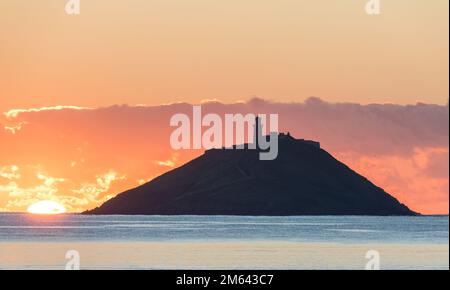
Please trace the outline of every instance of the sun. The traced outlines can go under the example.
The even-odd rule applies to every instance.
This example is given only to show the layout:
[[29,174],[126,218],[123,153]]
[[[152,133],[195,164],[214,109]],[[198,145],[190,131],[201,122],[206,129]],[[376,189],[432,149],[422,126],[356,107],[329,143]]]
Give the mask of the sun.
[[61,214],[66,212],[66,210],[64,206],[57,202],[49,200],[43,200],[45,201],[40,201],[33,204],[28,207],[27,212],[33,214],[42,214],[46,215],[57,214]]

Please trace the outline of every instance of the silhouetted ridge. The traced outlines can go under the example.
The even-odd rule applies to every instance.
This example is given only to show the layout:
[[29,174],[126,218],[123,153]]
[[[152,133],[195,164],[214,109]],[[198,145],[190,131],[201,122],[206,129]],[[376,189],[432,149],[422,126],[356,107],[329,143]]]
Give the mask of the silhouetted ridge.
[[157,215],[414,215],[415,213],[386,192],[355,172],[320,148],[320,144],[313,141],[295,139],[289,135],[279,135],[279,157],[272,161],[259,161],[259,151],[250,149],[238,150],[214,149],[180,167],[158,177],[148,183],[120,194],[116,197],[106,202],[101,206],[85,213],[92,214],[134,214]]

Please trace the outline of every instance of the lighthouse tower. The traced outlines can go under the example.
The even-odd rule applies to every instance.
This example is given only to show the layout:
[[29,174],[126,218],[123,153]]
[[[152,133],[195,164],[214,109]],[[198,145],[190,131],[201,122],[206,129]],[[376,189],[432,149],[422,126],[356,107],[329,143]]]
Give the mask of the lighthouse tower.
[[259,149],[259,138],[263,137],[262,136],[262,130],[261,117],[260,119],[257,115],[255,119],[254,130],[254,138],[253,143],[256,149]]

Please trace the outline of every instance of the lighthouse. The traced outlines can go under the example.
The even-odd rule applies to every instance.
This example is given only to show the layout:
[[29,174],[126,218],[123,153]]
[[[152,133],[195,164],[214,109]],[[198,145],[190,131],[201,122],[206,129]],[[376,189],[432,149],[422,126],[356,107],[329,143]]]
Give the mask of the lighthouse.
[[253,143],[256,149],[259,149],[259,138],[263,137],[262,136],[262,129],[261,118],[257,115],[255,119],[254,130],[254,137]]

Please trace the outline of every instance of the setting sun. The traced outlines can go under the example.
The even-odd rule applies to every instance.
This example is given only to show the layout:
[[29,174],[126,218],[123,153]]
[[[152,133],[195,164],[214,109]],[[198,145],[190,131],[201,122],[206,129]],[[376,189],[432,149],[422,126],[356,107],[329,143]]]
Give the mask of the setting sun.
[[45,200],[47,201],[40,201],[33,204],[29,206],[27,210],[29,213],[36,214],[61,214],[66,212],[66,211],[65,207],[57,202],[53,201]]

